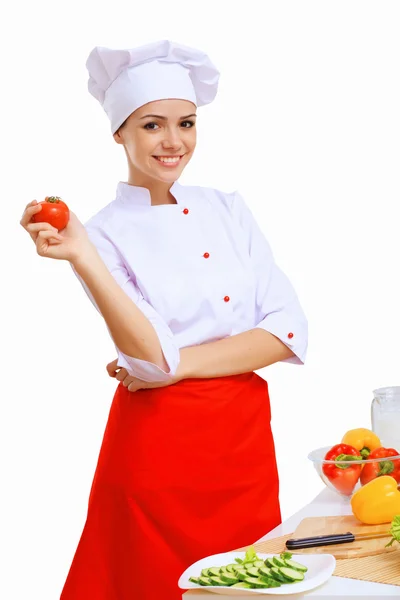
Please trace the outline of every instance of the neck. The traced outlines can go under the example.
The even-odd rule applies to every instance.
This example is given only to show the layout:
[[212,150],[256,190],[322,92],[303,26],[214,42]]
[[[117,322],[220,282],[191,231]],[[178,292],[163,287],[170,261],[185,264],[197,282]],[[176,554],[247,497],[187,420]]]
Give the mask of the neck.
[[176,200],[169,191],[172,185],[172,183],[163,182],[147,176],[130,165],[128,181],[127,182],[129,185],[147,188],[150,193],[152,205],[176,204]]

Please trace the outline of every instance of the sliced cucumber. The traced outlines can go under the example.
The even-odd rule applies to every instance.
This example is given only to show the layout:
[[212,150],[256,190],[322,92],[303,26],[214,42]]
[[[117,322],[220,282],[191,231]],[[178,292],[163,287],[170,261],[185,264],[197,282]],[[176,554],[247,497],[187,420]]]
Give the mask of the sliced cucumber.
[[271,577],[274,579],[283,583],[290,583],[292,580],[286,577],[281,573],[280,568],[274,567],[276,568],[271,568]]
[[234,573],[238,566],[237,564],[228,564],[225,569],[225,570],[229,572]]
[[246,569],[248,574],[249,575],[253,577],[258,577],[259,575],[259,569],[255,567],[251,567],[253,568]]
[[271,568],[275,568],[276,566],[272,558],[267,558],[264,562],[266,566]]
[[245,589],[258,588],[279,587],[283,584],[295,583],[303,580],[307,571],[307,567],[298,562],[291,560],[291,553],[283,553],[279,556],[275,555],[270,557],[263,561],[254,553],[246,553],[248,557],[247,561],[239,558],[234,558],[235,562],[219,567],[213,567],[202,569],[199,577],[190,577],[189,581],[200,586],[220,586],[233,587]]
[[264,561],[260,560],[256,560],[254,563],[254,567],[255,567],[259,568],[264,566]]
[[308,568],[305,566],[297,562],[290,559],[285,559],[284,561],[288,567],[304,573],[308,571]]
[[235,565],[235,567],[233,571],[235,573],[237,573],[239,571],[243,571],[247,570],[242,566],[244,565]]
[[285,563],[285,561],[280,558],[276,556],[274,556],[273,559],[272,559],[275,564],[275,566],[280,567],[287,567],[287,563]]
[[258,578],[250,577],[248,577],[245,581],[245,583],[248,583],[253,588],[266,588],[268,587],[268,583],[265,582]]
[[216,586],[226,586],[226,584],[220,577],[212,576],[209,578],[211,582],[211,585]]
[[233,574],[227,572],[225,573],[221,573],[220,575],[220,579],[225,582],[225,584],[231,585],[239,582],[239,579]]
[[266,577],[262,575],[260,575],[259,579],[266,583],[267,583],[269,588],[277,587],[281,587],[282,583],[270,577]]
[[295,582],[303,581],[304,577],[304,573],[294,569],[286,567],[281,567],[283,568],[279,568],[280,573],[285,577],[290,580],[290,581]]
[[271,575],[271,569],[267,567],[263,566],[265,567],[260,568],[259,571],[260,575],[264,576],[265,577],[270,577]]
[[209,586],[213,585],[211,582],[210,578],[202,576],[203,577],[199,577],[198,582],[199,585],[204,586]]

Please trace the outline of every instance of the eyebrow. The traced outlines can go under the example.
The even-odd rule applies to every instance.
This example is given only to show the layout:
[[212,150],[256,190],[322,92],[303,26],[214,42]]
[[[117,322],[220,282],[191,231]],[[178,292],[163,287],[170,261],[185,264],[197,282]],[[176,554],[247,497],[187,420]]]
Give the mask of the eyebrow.
[[[151,118],[155,118],[163,120],[167,120],[167,117],[159,115],[151,114],[147,114],[149,115],[142,116],[140,120],[151,117]],[[180,118],[180,120],[184,120],[190,118],[190,117],[194,117],[198,116],[194,113]]]

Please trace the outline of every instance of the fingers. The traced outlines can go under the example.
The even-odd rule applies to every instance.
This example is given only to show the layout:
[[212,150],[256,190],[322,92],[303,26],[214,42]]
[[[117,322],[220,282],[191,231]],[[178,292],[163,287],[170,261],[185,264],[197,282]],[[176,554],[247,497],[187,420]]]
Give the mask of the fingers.
[[129,375],[126,369],[122,368],[121,368],[119,372],[115,376],[118,381],[123,381],[125,378],[129,376]]
[[26,206],[25,210],[21,218],[20,223],[25,229],[28,224],[29,224],[34,214],[39,213],[42,209],[42,205],[38,204],[36,200],[34,200]]
[[124,387],[127,387],[131,384],[136,382],[137,383],[138,383],[138,379],[132,376],[130,376],[129,375],[122,381],[122,385],[123,383]]
[[138,380],[135,379],[134,381],[129,384],[127,388],[129,392],[135,392],[139,390],[139,389],[143,389],[144,386],[139,384]]
[[135,392],[142,388],[146,387],[146,383],[140,380],[135,377],[129,375],[127,369],[118,367],[118,359],[115,360],[107,364],[106,368],[108,373],[110,377],[114,377],[123,384],[124,387],[127,387],[128,391]]
[[37,239],[38,240],[46,241],[50,242],[51,241],[57,243],[57,242],[61,242],[63,241],[63,237],[59,234],[57,233],[57,229],[53,228],[50,225],[51,229],[42,230],[38,232]]
[[110,377],[115,377],[117,372],[120,367],[117,366],[118,360],[119,359],[115,359],[106,366],[107,371]]
[[63,237],[51,230],[43,230],[38,233],[36,240],[36,245],[37,253],[41,256],[47,256],[48,254],[49,248],[52,244],[57,245],[63,241]]
[[55,233],[59,233],[58,232],[57,228],[54,227],[48,223],[44,222],[40,223],[29,223],[29,224],[25,226],[25,228],[29,233],[33,234],[38,233],[41,231],[51,231]]

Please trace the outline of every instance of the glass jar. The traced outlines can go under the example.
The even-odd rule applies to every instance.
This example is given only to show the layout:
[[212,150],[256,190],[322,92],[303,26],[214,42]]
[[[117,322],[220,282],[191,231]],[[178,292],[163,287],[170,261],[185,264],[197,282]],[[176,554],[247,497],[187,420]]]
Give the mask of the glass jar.
[[372,430],[377,434],[381,441],[383,447],[392,447],[400,452],[400,386],[393,386],[376,389],[373,392],[374,397],[372,402],[371,411]]

